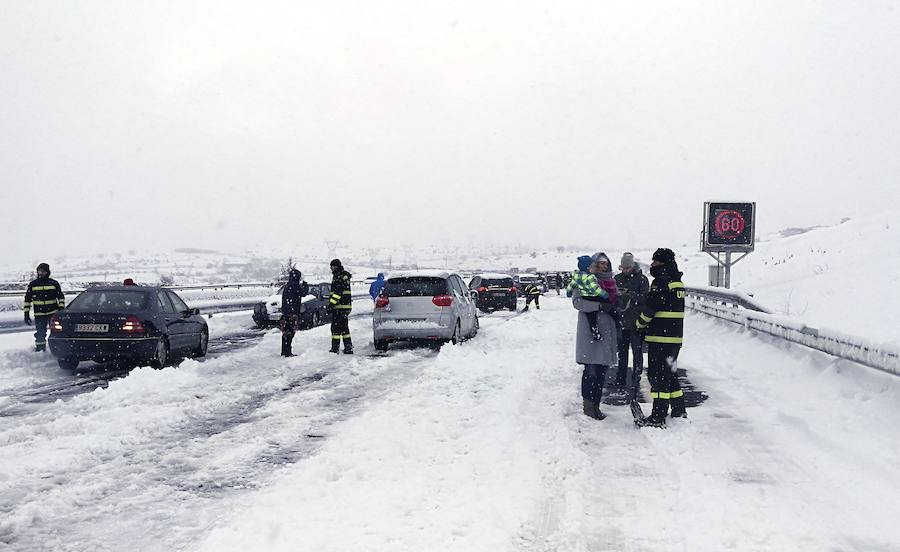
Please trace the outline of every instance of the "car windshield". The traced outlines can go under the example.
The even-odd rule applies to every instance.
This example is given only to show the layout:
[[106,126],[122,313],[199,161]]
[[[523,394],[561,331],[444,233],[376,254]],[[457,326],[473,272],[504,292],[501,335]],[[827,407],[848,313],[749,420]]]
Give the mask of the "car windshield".
[[513,286],[513,282],[512,278],[498,279],[490,279],[484,278],[481,282],[481,286],[488,287],[499,287],[508,288]]
[[66,310],[76,312],[129,313],[146,310],[148,302],[148,293],[144,291],[118,290],[103,290],[93,291],[89,290],[82,293],[71,302]]
[[384,287],[383,294],[388,297],[427,296],[434,296],[447,294],[447,280],[437,277],[401,277],[387,280]]

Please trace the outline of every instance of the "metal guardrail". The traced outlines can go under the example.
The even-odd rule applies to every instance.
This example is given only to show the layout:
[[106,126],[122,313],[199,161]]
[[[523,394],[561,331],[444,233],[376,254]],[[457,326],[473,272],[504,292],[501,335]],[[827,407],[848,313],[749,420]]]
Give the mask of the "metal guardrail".
[[880,344],[861,338],[826,329],[813,327],[787,317],[775,315],[744,293],[720,288],[687,287],[687,307],[699,312],[738,324],[750,329],[787,341],[805,346],[833,356],[858,363],[900,377],[900,348],[889,344]]
[[[159,286],[176,291],[203,290],[212,290],[232,288],[239,289],[245,287],[270,287],[273,285],[270,281],[266,283],[237,283],[215,284],[208,284],[181,286]],[[0,297],[9,296],[24,296],[26,289],[20,290],[0,290]],[[88,288],[78,288],[76,289],[63,289],[64,294],[79,294]],[[111,282],[110,285],[116,285]]]
[[[253,297],[251,298],[241,298],[221,300],[201,300],[189,302],[189,305],[200,309],[200,315],[208,315],[253,310],[256,305],[265,301],[266,297]],[[19,318],[14,321],[8,322],[0,321],[0,335],[4,334],[29,332],[34,330],[33,326],[25,325]],[[362,292],[356,292],[351,295],[353,301],[370,297],[368,293]]]

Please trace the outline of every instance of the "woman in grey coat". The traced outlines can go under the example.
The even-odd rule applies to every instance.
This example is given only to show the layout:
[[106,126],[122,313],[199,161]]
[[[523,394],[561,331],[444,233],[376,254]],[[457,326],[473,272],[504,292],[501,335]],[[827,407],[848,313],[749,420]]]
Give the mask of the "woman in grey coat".
[[[576,286],[572,295],[573,308],[579,311],[576,332],[576,363],[583,365],[582,391],[584,414],[599,420],[606,418],[599,407],[608,368],[617,362],[617,330],[615,322],[608,313],[614,305],[585,300]],[[603,253],[593,255],[589,271],[594,274],[599,274],[610,270],[611,264],[608,257]],[[597,326],[601,339],[596,339],[591,330],[587,317],[584,313],[598,311]],[[606,261],[605,268],[601,262]]]

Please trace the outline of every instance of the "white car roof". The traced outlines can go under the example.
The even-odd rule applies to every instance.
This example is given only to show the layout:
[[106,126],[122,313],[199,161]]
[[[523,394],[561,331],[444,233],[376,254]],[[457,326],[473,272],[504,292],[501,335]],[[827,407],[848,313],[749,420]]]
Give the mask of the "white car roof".
[[431,270],[414,270],[412,271],[406,271],[394,273],[385,279],[390,280],[398,278],[421,277],[428,277],[447,279],[452,273],[447,271]]
[[540,276],[536,274],[527,273],[523,273],[518,275],[520,279],[524,277],[527,278],[540,278]]
[[481,273],[473,275],[488,279],[503,279],[512,278],[512,276],[508,274],[498,273]]

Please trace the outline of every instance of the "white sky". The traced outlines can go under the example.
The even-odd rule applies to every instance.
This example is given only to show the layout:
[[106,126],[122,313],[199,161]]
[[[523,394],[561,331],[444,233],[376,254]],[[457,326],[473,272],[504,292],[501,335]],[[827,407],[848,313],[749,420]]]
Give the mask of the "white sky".
[[6,263],[58,253],[199,247],[239,250],[273,241],[341,239],[345,243],[495,243],[657,245],[696,244],[704,199],[757,200],[761,232],[897,207],[900,131],[900,3],[886,1],[498,2],[17,2],[3,1],[0,29],[0,253]]

